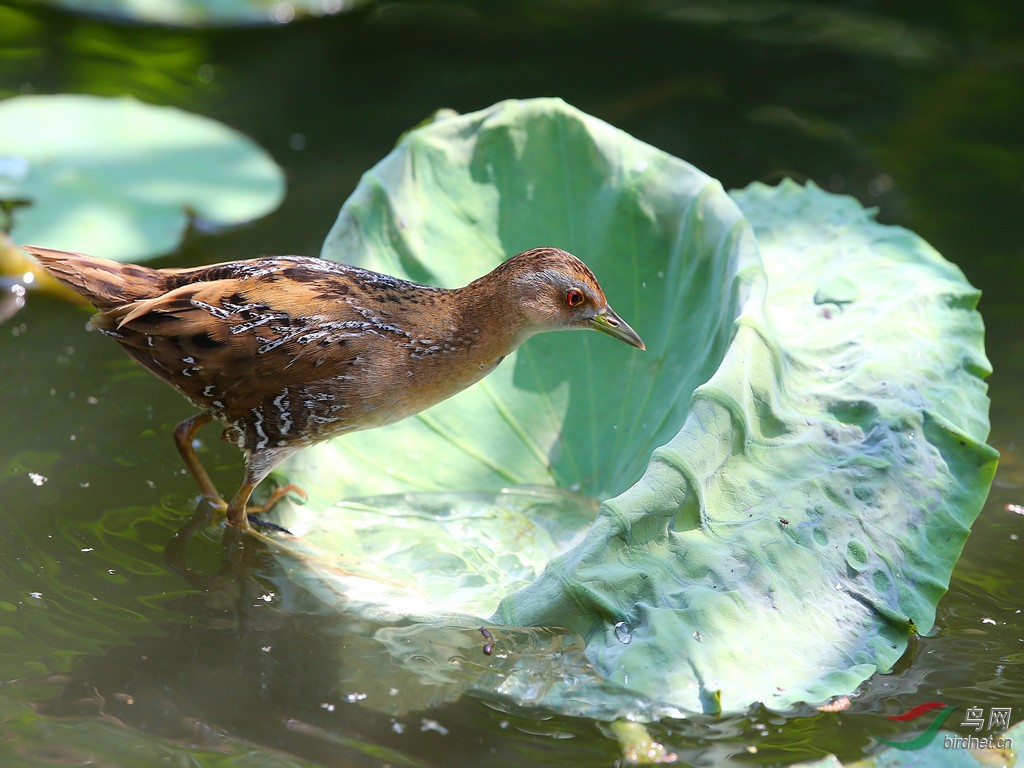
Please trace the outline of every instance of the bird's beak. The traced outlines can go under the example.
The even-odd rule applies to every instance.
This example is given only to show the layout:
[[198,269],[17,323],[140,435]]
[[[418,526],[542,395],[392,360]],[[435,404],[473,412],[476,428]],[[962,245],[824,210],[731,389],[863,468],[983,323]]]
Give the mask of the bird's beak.
[[635,331],[613,311],[611,307],[607,307],[591,320],[591,328],[616,338],[642,350],[646,348],[644,343]]

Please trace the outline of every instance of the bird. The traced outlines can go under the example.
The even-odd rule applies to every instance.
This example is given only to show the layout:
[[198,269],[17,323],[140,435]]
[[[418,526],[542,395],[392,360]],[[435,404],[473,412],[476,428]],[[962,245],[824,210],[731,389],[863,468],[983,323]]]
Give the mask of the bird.
[[[133,359],[186,397],[199,411],[174,428],[175,445],[203,496],[231,526],[249,531],[249,515],[264,511],[289,492],[302,490],[290,485],[277,488],[264,505],[249,506],[251,494],[276,466],[300,449],[347,433],[385,426],[420,412],[469,387],[495,369],[502,360],[530,337],[545,331],[594,329],[642,350],[645,342],[610,306],[593,272],[576,256],[556,247],[539,247],[517,254],[463,287],[453,289],[424,285],[327,259],[294,255],[261,257],[189,268],[152,268],[61,250],[25,245],[48,273],[96,305],[88,326],[116,340]],[[214,419],[224,425],[223,438],[241,448],[245,464],[242,483],[228,503],[218,492],[194,450],[193,439],[199,429]]]

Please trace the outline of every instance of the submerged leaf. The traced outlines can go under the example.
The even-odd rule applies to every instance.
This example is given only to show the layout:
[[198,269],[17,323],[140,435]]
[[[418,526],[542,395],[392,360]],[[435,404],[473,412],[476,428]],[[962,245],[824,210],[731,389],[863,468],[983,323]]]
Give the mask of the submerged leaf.
[[284,195],[284,174],[271,158],[247,137],[215,121],[172,108],[147,105],[128,98],[112,99],[87,96],[21,96],[0,102],[0,201],[19,201],[10,213],[12,237],[18,242],[86,252],[120,260],[143,260],[170,252],[180,243],[193,216],[216,226],[239,224],[264,215],[278,206]]
[[[556,684],[546,678],[559,668],[524,665],[499,692],[567,712],[648,717],[677,710],[736,711],[758,701],[776,708],[846,693],[902,655],[912,623],[927,632],[958,554],[989,487],[997,456],[989,446],[984,353],[976,293],[957,270],[911,232],[878,224],[856,202],[809,186],[752,187],[729,197],[712,178],[557,100],[531,100],[437,121],[410,132],[389,156],[365,176],[325,242],[324,255],[412,279],[450,286],[463,284],[517,251],[543,244],[562,246],[585,259],[605,286],[610,301],[649,343],[643,354],[592,333],[551,334],[531,340],[481,384],[427,412],[388,429],[350,435],[294,458],[288,477],[314,493],[310,506],[285,521],[309,546],[358,553],[364,570],[388,566],[370,600],[429,625],[464,626],[495,609],[493,620],[513,626],[561,626],[579,632],[596,675]],[[469,553],[477,542],[491,559],[543,564],[521,552],[541,539],[452,528],[452,511],[467,503],[483,519],[497,507],[486,497],[505,486],[548,484],[606,499],[595,521],[548,505],[525,511],[513,530],[561,530],[551,541],[567,541],[574,525],[583,538],[571,550],[551,558],[533,583],[527,569],[479,569]],[[398,493],[419,509],[416,558],[403,563],[388,556],[403,540],[402,513],[364,539],[359,514],[399,509],[386,497],[323,509],[339,498]],[[336,599],[351,586],[319,561],[310,569]],[[430,509],[432,493],[482,491],[440,511]],[[469,573],[490,583],[460,596],[451,585]],[[494,680],[483,676],[463,685],[493,691]]]

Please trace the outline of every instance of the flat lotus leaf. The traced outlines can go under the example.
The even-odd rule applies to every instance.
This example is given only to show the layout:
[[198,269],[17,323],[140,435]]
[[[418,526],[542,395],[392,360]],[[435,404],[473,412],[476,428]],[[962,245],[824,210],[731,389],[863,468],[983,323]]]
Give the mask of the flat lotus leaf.
[[[593,333],[548,334],[531,340],[478,386],[419,416],[383,430],[354,434],[296,456],[285,474],[313,493],[311,504],[288,511],[283,521],[303,536],[303,552],[294,552],[304,585],[340,606],[404,617],[401,642],[378,638],[398,656],[433,658],[444,626],[462,630],[483,618],[512,627],[555,626],[578,632],[592,675],[525,663],[497,681],[483,674],[460,685],[568,712],[643,717],[674,711],[738,711],[757,701],[778,709],[847,692],[900,657],[914,628],[925,633],[993,475],[997,454],[984,443],[988,430],[983,330],[975,292],[958,270],[911,232],[879,224],[853,200],[788,182],[774,188],[756,184],[729,197],[717,182],[680,161],[554,99],[503,103],[478,113],[436,120],[407,134],[391,154],[365,175],[325,242],[323,255],[424,282],[460,286],[518,251],[544,243],[564,247],[588,261],[615,307],[646,339],[646,354]],[[595,516],[579,498],[606,499]],[[525,486],[558,486],[562,491],[523,490]]]
[[185,27],[232,26],[287,23],[295,19],[309,16],[318,17],[350,10],[365,4],[366,0],[248,0],[130,0],[41,0],[47,4],[90,15],[107,17],[129,22]]
[[22,200],[28,203],[14,209],[11,236],[17,242],[86,252],[121,260],[144,260],[173,251],[186,233],[192,215],[215,227],[239,224],[264,215],[279,206],[284,194],[284,173],[262,149],[244,135],[217,122],[173,108],[148,105],[132,99],[63,95],[17,97],[0,102],[0,200]]

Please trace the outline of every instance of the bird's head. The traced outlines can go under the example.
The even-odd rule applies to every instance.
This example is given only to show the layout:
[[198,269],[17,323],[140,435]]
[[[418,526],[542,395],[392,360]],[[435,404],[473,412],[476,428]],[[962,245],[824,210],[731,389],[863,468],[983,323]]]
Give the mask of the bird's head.
[[641,349],[645,349],[644,343],[635,331],[610,307],[602,289],[593,273],[582,261],[566,251],[549,247],[542,247],[523,252],[506,261],[491,273],[488,278],[497,278],[504,283],[508,298],[522,315],[525,335],[556,330],[594,329]]

